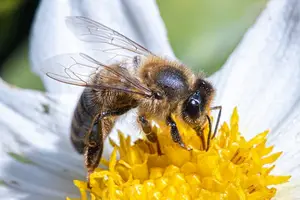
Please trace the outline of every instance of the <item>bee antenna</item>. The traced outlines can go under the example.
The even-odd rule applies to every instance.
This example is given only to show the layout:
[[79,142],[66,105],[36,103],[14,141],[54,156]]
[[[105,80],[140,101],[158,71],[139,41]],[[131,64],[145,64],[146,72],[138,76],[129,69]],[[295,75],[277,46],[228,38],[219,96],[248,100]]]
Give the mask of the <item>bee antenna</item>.
[[216,123],[214,131],[212,138],[212,139],[215,138],[219,124],[222,112],[222,106],[214,106],[216,107],[211,107],[210,110],[219,110]]
[[209,115],[206,114],[207,119],[209,124],[209,131],[207,140],[207,144],[206,151],[208,151],[210,144],[212,129],[212,125],[211,120],[209,116]]

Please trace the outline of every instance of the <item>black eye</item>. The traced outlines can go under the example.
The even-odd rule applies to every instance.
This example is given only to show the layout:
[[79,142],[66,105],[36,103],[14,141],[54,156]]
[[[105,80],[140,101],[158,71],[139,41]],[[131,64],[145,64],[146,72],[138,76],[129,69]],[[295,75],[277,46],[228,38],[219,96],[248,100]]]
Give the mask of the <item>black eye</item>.
[[196,92],[190,96],[186,102],[184,110],[184,113],[190,117],[190,118],[195,119],[199,118],[200,117],[200,113],[202,109],[202,102],[200,94],[200,92],[198,91]]

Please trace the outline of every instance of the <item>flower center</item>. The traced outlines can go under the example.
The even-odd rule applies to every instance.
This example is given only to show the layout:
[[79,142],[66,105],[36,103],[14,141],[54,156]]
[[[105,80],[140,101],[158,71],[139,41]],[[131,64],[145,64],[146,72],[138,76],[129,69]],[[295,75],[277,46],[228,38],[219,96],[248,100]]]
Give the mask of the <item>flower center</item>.
[[[132,146],[129,135],[126,139],[121,133],[119,134],[120,142],[119,147],[111,140],[114,150],[109,161],[101,161],[106,164],[108,169],[98,169],[90,176],[92,189],[87,189],[87,182],[75,180],[74,183],[80,190],[82,200],[87,199],[87,192],[94,199],[200,199],[270,199],[276,195],[276,189],[270,186],[287,182],[291,176],[279,176],[269,175],[276,165],[273,164],[283,152],[271,153],[273,146],[267,147],[266,143],[268,131],[262,132],[247,142],[239,132],[238,124],[239,118],[236,108],[233,112],[229,125],[225,122],[218,132],[217,137],[212,140],[209,150],[205,151],[200,138],[189,127],[184,127],[183,123],[177,122],[178,127],[185,143],[194,150],[188,151],[182,148],[177,144],[173,142],[167,130],[158,129],[158,137],[163,155],[158,155],[156,145],[143,140],[138,140]],[[208,131],[208,127],[203,133],[207,139]],[[117,153],[121,156],[117,161]]]

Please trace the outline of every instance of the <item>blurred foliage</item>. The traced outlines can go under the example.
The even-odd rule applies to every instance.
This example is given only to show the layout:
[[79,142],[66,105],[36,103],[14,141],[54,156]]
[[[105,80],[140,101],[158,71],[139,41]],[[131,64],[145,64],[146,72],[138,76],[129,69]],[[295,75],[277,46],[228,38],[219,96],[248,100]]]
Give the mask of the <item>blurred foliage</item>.
[[167,26],[169,38],[172,46],[177,57],[197,71],[200,70],[204,70],[207,74],[211,74],[221,67],[241,39],[247,28],[251,26],[265,5],[268,0],[193,0],[186,3],[180,0],[157,0],[158,4],[160,8],[162,17]]
[[43,86],[41,81],[37,75],[33,74],[30,70],[28,58],[28,43],[24,41],[16,51],[12,53],[8,60],[5,63],[3,72],[1,75],[6,81],[13,84],[24,88],[28,88],[40,90],[43,90]]
[[5,80],[10,83],[21,87],[26,88],[38,89],[43,90],[43,85],[39,78],[30,71],[28,57],[28,45],[27,41],[29,30],[34,13],[34,11],[38,4],[39,0],[0,0],[0,76]]
[[11,32],[7,31],[11,25],[12,17],[13,15],[20,6],[22,6],[23,1],[21,0],[0,0],[0,39],[0,43],[1,45],[3,41],[6,41],[3,39],[7,38],[10,33]]
[[0,3],[0,16],[2,17],[6,15],[8,15],[14,11],[20,6],[21,6],[24,1],[25,0],[1,0]]
[[[240,40],[247,29],[254,21],[266,4],[267,0],[191,0],[187,3],[181,0],[157,0],[161,13],[167,28],[170,41],[177,57],[190,66],[196,71],[203,70],[209,75],[221,67]],[[10,56],[3,65],[1,75],[4,80],[21,87],[38,89],[42,89],[41,80],[30,72],[27,52],[28,48],[27,42],[23,42]],[[0,0],[0,30],[7,28],[6,24],[10,24],[11,15],[18,15],[16,8],[22,5],[23,0]],[[9,32],[5,34],[0,33],[0,47],[6,39]]]

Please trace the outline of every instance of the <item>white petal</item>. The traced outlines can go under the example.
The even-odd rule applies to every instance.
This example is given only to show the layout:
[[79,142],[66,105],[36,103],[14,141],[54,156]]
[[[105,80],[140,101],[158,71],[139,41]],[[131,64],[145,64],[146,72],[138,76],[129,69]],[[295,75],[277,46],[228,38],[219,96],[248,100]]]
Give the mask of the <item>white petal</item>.
[[271,0],[268,5],[255,24],[247,33],[238,47],[221,70],[210,78],[216,85],[218,90],[217,93],[216,104],[222,105],[224,109],[222,122],[228,118],[234,106],[238,106],[240,117],[240,127],[241,131],[248,138],[266,129],[271,129],[269,136],[269,144],[274,145],[276,151],[283,151],[283,154],[276,163],[275,174],[286,175],[292,175],[290,183],[278,186],[279,191],[278,198],[299,197],[300,165],[300,150],[299,146],[300,138],[300,118],[299,114],[300,108],[300,61],[299,57],[300,53],[300,17],[300,2],[297,0]]
[[[0,199],[10,200],[25,199],[26,195],[27,194],[23,194],[20,192],[10,188],[4,187],[2,187],[6,185],[1,185],[0,188]],[[3,182],[2,184],[4,184]]]
[[[78,195],[78,191],[73,184],[73,179],[84,179],[85,174],[84,171],[82,156],[77,155],[71,146],[66,130],[70,119],[67,115],[63,113],[65,107],[60,104],[58,100],[54,100],[39,92],[34,92],[27,90],[22,90],[15,88],[11,88],[0,81],[0,109],[1,113],[0,118],[0,128],[1,132],[0,149],[0,180],[3,180],[10,188],[25,194],[32,195],[37,197],[43,195],[54,198],[55,197],[65,198],[66,195],[73,196]],[[21,156],[30,160],[30,164],[22,162],[16,160],[12,154]]]
[[283,200],[290,199],[290,200],[294,199],[299,199],[300,195],[300,192],[299,187],[300,189],[299,179],[298,182],[295,184],[287,184],[280,186],[279,185],[279,189],[274,199],[279,200]]
[[[84,1],[78,0],[69,1],[65,0],[43,0],[40,4],[32,31],[30,49],[30,56],[33,69],[35,72],[41,75],[46,87],[47,91],[52,92],[62,92],[71,91],[78,94],[82,89],[73,86],[69,86],[54,81],[42,75],[40,69],[41,69],[43,60],[58,54],[80,52],[86,52],[87,50],[84,44],[79,42],[67,28],[65,24],[65,16],[75,15],[86,16],[92,19],[100,22],[116,30],[138,42],[153,51],[159,53],[173,57],[173,53],[167,40],[165,27],[160,17],[155,1],[149,0],[141,2],[116,0],[99,0],[101,1],[88,0]],[[108,60],[102,56],[99,60]],[[98,48],[101,48],[100,44]]]
[[300,40],[299,36],[300,32],[299,16],[300,12],[300,4],[298,0],[272,0],[253,26],[244,37],[240,44],[220,71],[211,78],[217,88],[216,104],[222,105],[224,110],[223,115],[223,120],[228,118],[234,106],[238,106],[239,111],[241,118],[241,131],[250,137],[259,132],[266,129],[276,130],[294,108],[298,102],[300,97],[300,61],[299,57],[300,53]]
[[286,118],[277,129],[271,132],[268,143],[275,146],[274,151],[282,151],[283,153],[280,157],[276,163],[276,166],[273,172],[274,174],[283,175],[292,175],[290,182],[282,185],[277,186],[278,190],[278,194],[276,199],[288,199],[292,197],[300,197],[300,169],[300,150],[299,146],[300,140],[300,116],[299,112],[300,108],[300,103],[298,103],[289,114]]
[[56,0],[50,1],[44,0],[40,2],[38,11],[35,17],[35,20],[31,34],[30,45],[30,49],[29,53],[30,57],[31,65],[34,72],[41,76],[47,91],[52,92],[56,92],[61,93],[69,91],[73,93],[78,93],[82,90],[80,88],[59,83],[45,76],[41,70],[42,64],[43,61],[48,58],[60,54],[80,51],[81,49],[85,50],[82,46],[71,32],[66,28],[64,20],[65,16],[71,15],[71,10],[70,1],[64,0]]
[[127,14],[130,19],[133,23],[134,31],[138,32],[141,37],[143,38],[142,41],[145,46],[146,47],[154,52],[159,55],[166,56],[173,58],[175,57],[170,45],[168,41],[167,33],[164,24],[162,20],[155,0],[142,1],[130,0],[125,0],[127,1],[122,1],[125,9],[129,11]]
[[0,185],[0,199],[3,200],[20,200],[18,199],[26,200],[53,200],[53,197],[47,197],[43,195],[33,194],[29,194],[25,192],[20,191],[15,189],[5,187],[1,187]]

